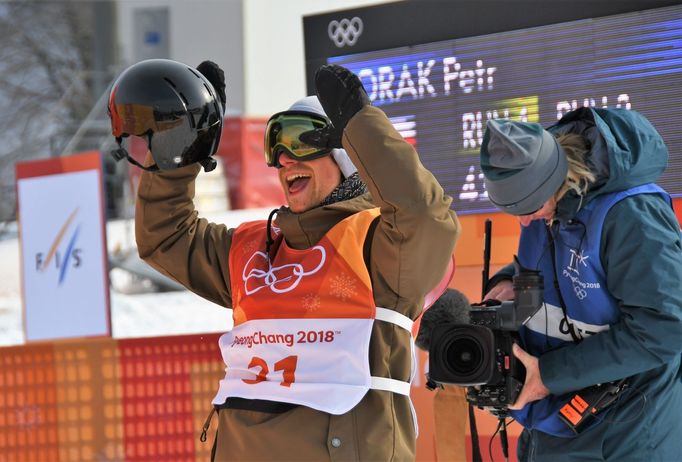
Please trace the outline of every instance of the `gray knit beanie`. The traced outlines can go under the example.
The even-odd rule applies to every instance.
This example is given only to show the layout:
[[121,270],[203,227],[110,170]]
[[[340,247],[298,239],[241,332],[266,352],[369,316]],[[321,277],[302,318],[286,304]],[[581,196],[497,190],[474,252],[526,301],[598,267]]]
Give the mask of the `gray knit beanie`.
[[480,151],[481,168],[485,177],[485,184],[489,198],[500,210],[515,215],[531,214],[540,209],[558,190],[566,178],[568,166],[566,155],[554,136],[544,129],[540,124],[534,123],[503,120],[489,120]]

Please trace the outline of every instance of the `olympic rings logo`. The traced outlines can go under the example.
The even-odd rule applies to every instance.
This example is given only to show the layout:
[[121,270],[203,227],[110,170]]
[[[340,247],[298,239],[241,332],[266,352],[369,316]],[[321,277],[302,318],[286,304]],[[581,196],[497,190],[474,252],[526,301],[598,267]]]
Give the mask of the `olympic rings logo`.
[[363,30],[363,21],[358,17],[354,17],[349,20],[344,18],[339,21],[333,20],[328,24],[328,35],[337,47],[341,48],[345,46],[345,45],[352,46],[356,43]]
[[269,256],[265,253],[257,250],[249,259],[244,267],[242,277],[244,284],[245,294],[251,295],[264,288],[268,287],[274,293],[280,294],[292,291],[298,286],[304,276],[309,276],[318,272],[324,266],[326,259],[326,252],[324,247],[318,245],[311,249],[318,251],[320,260],[315,267],[307,271],[304,269],[303,265],[296,263],[287,264],[276,267],[272,266]]

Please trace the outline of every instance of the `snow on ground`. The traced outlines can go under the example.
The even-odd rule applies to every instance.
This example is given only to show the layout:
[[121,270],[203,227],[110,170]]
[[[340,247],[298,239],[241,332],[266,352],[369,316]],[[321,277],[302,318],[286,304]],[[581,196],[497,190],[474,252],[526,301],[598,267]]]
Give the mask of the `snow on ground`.
[[[136,287],[129,275],[113,269],[110,275],[112,288],[110,292],[113,338],[123,338],[220,332],[228,331],[232,326],[231,311],[203,299],[188,291],[160,292],[148,292],[137,280]],[[25,343],[22,321],[23,312],[20,267],[20,242],[11,228],[0,237],[0,346],[16,345]],[[135,247],[133,220],[110,221],[107,225],[107,246],[110,252]],[[209,220],[233,227],[245,221],[266,219],[270,209],[252,209],[205,215]]]

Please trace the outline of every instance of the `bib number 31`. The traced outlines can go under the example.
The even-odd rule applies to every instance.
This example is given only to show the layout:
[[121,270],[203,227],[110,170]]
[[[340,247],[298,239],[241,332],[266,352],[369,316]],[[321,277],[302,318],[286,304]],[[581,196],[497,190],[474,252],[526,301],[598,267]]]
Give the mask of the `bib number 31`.
[[[298,356],[292,355],[284,358],[274,364],[274,371],[282,371],[282,381],[280,382],[280,386],[289,387],[295,382],[295,371],[296,369]],[[269,367],[266,361],[258,356],[253,356],[248,366],[249,369],[259,368],[254,379],[242,379],[243,382],[247,384],[256,384],[267,380],[267,376],[270,372]]]

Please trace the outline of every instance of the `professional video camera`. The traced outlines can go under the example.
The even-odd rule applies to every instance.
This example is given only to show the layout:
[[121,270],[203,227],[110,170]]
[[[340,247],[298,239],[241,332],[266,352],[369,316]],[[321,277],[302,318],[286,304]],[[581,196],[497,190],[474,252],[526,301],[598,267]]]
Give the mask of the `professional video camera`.
[[525,377],[525,369],[512,353],[512,345],[518,338],[517,330],[530,319],[543,304],[543,279],[538,271],[523,268],[515,256],[514,260],[515,274],[513,278],[514,300],[502,302],[489,300],[481,304],[472,304],[469,313],[469,324],[444,323],[433,327],[429,349],[429,378],[435,382],[468,386],[467,399],[474,406],[496,408],[498,414],[506,414],[507,406],[515,401],[524,383]]

